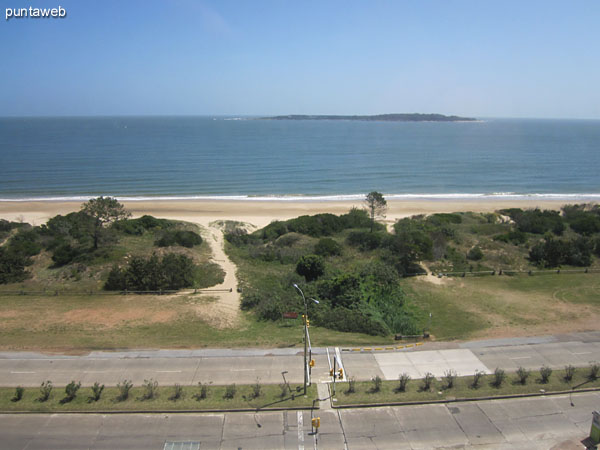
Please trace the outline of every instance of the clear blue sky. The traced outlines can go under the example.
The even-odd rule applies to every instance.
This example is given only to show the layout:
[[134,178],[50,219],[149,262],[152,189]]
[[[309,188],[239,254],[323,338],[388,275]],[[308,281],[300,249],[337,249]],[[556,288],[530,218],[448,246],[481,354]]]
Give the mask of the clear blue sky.
[[[0,26],[0,116],[30,115],[213,114],[369,114],[399,112],[433,112],[481,117],[600,118],[600,1],[484,1],[363,1],[320,1],[82,0],[0,0],[2,16]],[[66,19],[5,19],[5,7],[54,7],[60,5],[68,11]]]

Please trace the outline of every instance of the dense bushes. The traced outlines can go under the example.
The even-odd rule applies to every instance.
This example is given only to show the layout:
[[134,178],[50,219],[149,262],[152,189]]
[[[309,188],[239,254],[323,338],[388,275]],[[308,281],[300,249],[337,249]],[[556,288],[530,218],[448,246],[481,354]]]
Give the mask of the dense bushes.
[[509,216],[515,223],[518,229],[523,232],[527,232],[537,234],[543,234],[551,232],[557,235],[561,235],[565,229],[565,225],[559,211],[533,209],[527,210],[522,210],[518,208],[500,210],[500,212]]
[[149,215],[145,215],[136,219],[126,219],[118,221],[113,224],[113,228],[126,234],[135,235],[141,235],[148,231],[159,229],[167,229],[172,228],[175,224],[175,222],[165,219],[159,219]]
[[315,254],[326,257],[329,256],[337,256],[341,255],[342,251],[342,247],[338,242],[333,239],[329,238],[321,238],[315,246],[314,250]]
[[167,290],[175,290],[193,286],[195,274],[197,268],[192,259],[184,255],[168,254],[161,258],[154,254],[149,258],[133,257],[126,268],[121,268],[114,266],[110,272],[104,288],[108,290],[152,291]]
[[159,239],[156,240],[155,245],[159,247],[175,246],[177,245],[189,248],[191,248],[195,245],[199,245],[202,243],[202,239],[200,235],[192,231],[180,230],[170,230],[164,232]]
[[529,257],[531,261],[543,267],[555,267],[566,264],[576,266],[589,266],[591,262],[592,243],[588,239],[582,237],[571,240],[549,238],[542,242],[538,243],[532,247],[529,253]]
[[31,263],[30,259],[23,255],[12,252],[3,247],[0,247],[0,284],[12,283],[21,281],[27,278],[27,273],[24,268]]

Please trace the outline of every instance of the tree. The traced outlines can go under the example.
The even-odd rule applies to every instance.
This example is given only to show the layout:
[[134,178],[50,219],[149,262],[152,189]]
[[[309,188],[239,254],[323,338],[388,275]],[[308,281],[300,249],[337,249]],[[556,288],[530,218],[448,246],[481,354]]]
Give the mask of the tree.
[[122,219],[128,218],[131,214],[125,210],[124,206],[118,202],[115,198],[100,196],[83,204],[81,211],[88,215],[94,219],[92,235],[94,242],[94,249],[97,249],[100,235],[105,226]]
[[364,202],[367,211],[371,219],[371,233],[373,230],[376,217],[377,218],[384,218],[387,210],[387,202],[381,193],[374,191],[366,195]]
[[297,264],[296,268],[296,272],[300,275],[304,276],[307,282],[316,280],[320,276],[324,274],[325,270],[325,265],[322,257],[315,255],[306,255],[301,257]]

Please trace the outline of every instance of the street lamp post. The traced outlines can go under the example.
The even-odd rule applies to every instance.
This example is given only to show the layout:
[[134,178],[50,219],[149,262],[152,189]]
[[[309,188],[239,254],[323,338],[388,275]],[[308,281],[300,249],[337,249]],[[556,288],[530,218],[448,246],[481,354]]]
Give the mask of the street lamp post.
[[[307,301],[302,291],[297,284],[294,283],[293,285],[299,292],[303,299],[305,312],[304,317],[304,395],[308,394],[307,393],[308,377],[308,364],[307,360],[308,340],[308,328],[307,323],[308,319],[307,310]],[[316,300],[312,299],[316,303],[320,303]]]

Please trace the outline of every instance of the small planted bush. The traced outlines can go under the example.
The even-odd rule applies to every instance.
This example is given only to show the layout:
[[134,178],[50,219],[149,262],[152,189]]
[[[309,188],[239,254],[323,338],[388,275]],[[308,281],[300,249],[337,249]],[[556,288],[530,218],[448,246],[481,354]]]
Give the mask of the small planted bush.
[[251,396],[254,400],[255,399],[261,396],[262,391],[262,387],[260,383],[260,379],[257,378],[255,383],[252,386],[252,391]]
[[133,385],[131,381],[126,379],[116,385],[119,391],[119,394],[117,398],[118,401],[124,401],[128,399],[130,391],[133,386]]
[[530,374],[530,371],[520,366],[517,371],[516,373],[518,378],[518,380],[521,385],[525,385]]
[[76,383],[75,381],[71,381],[65,388],[65,392],[66,396],[61,401],[61,403],[67,403],[71,401],[75,398],[77,393],[81,386],[81,382]]
[[183,389],[181,385],[177,383],[174,386],[172,395],[169,398],[170,400],[175,401],[183,397]]
[[197,400],[199,400],[206,399],[208,395],[208,386],[213,382],[207,383],[198,382],[199,390],[199,392],[195,394],[194,395],[193,397]]
[[380,376],[378,375],[377,375],[371,379],[373,386],[372,384],[371,392],[374,393],[378,392],[381,390],[382,380]]
[[492,385],[497,388],[500,388],[506,378],[506,374],[504,370],[500,368],[496,368],[494,372],[494,378],[492,382]]
[[424,391],[429,391],[431,388],[434,378],[434,376],[431,372],[427,372],[424,377],[422,386],[421,390]]
[[565,367],[564,380],[568,382],[572,381],[573,377],[575,373],[576,369],[573,365],[568,365],[566,366]]
[[540,374],[542,384],[547,384],[553,371],[550,367],[546,366],[542,366],[540,370]]
[[101,385],[97,382],[96,381],[92,387],[91,386],[92,392],[92,396],[88,398],[91,401],[96,401],[100,400],[102,392],[103,392],[104,388],[104,384]]
[[453,370],[451,369],[446,371],[443,378],[444,378],[445,385],[446,389],[450,389],[454,386],[457,375],[457,373]]
[[396,392],[405,392],[409,381],[410,381],[411,377],[406,373],[401,373],[399,376],[398,381],[398,385],[396,389],[395,388]]
[[237,389],[235,383],[233,384],[227,385],[225,390],[224,397],[226,399],[233,399],[235,396]]
[[154,380],[152,378],[148,380],[144,380],[144,385],[143,383],[144,391],[144,392],[142,396],[142,400],[150,400],[156,397],[158,392],[158,381]]
[[356,392],[356,388],[355,385],[356,381],[354,377],[350,377],[348,380],[348,389],[344,392],[347,394],[355,393]]
[[588,379],[591,381],[595,381],[598,377],[600,372],[600,365],[596,362],[594,362],[590,364],[590,370],[588,375]]
[[13,397],[11,400],[13,402],[17,402],[21,400],[23,396],[24,392],[24,388],[20,386],[16,387],[14,396]]
[[51,394],[53,387],[52,382],[49,380],[46,381],[41,383],[40,390],[40,396],[38,400],[41,402],[44,402],[48,400]]
[[477,370],[476,370],[473,376],[473,380],[471,384],[471,387],[475,389],[476,389],[480,386],[481,378],[483,377],[484,373],[484,372]]

